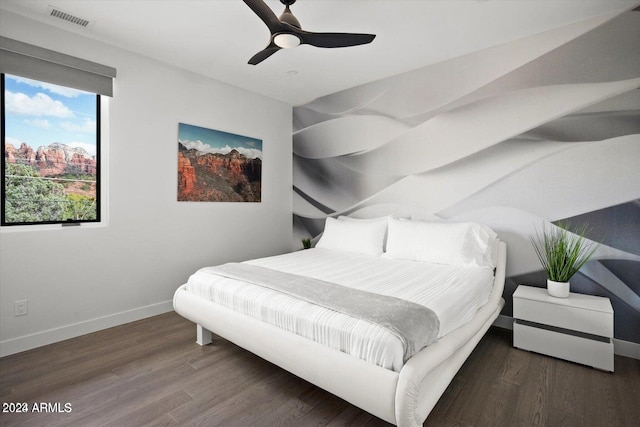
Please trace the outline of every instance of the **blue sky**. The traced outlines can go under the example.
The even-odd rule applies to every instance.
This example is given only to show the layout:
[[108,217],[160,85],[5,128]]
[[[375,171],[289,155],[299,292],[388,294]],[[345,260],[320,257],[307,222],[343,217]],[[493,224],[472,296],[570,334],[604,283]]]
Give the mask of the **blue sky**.
[[70,146],[83,148],[91,155],[96,155],[96,95],[78,90],[23,78],[5,75],[5,141],[18,148],[23,141],[36,150],[41,146],[46,146],[55,142],[63,143]]
[[226,154],[233,149],[235,149],[249,158],[262,158],[262,141],[258,139],[197,126],[181,123],[179,122],[178,139],[185,147],[207,153],[217,153]]

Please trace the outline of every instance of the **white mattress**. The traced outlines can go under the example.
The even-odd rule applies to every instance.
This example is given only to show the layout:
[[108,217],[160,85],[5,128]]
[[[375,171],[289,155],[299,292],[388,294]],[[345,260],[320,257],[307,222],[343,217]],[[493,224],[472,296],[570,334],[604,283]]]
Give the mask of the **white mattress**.
[[[247,263],[295,274],[302,275],[376,293],[395,296],[429,307],[436,313],[440,321],[439,337],[443,336],[472,319],[478,309],[487,302],[493,285],[493,271],[488,268],[465,268],[360,255],[314,248],[283,255],[247,261]],[[266,288],[209,274],[206,267],[191,275],[187,284],[187,290],[195,294],[346,353],[391,370],[400,371],[403,364],[403,349],[401,341],[385,328],[312,304]]]

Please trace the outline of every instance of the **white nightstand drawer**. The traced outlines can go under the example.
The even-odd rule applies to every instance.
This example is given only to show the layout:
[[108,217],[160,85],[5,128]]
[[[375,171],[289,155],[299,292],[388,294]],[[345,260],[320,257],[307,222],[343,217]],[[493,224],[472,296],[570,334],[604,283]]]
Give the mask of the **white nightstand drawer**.
[[605,342],[584,338],[521,324],[514,322],[514,346],[526,350],[537,352],[567,360],[580,363],[607,371],[614,372],[614,361],[613,344],[611,341]]
[[606,337],[613,337],[613,316],[609,313],[589,311],[579,308],[528,300],[514,298],[514,313],[518,313],[516,318],[533,322],[545,324]]
[[613,337],[613,310],[608,299],[594,296],[571,293],[568,298],[559,298],[551,297],[545,289],[523,286],[519,286],[513,296],[514,318],[534,322],[611,338]]

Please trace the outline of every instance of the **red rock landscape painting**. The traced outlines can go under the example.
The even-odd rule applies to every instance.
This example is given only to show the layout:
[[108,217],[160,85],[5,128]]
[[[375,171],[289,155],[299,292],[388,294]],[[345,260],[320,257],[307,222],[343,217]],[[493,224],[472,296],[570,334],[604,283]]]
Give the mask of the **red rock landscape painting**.
[[178,201],[239,202],[261,202],[262,141],[258,139],[187,124],[179,123],[178,136]]

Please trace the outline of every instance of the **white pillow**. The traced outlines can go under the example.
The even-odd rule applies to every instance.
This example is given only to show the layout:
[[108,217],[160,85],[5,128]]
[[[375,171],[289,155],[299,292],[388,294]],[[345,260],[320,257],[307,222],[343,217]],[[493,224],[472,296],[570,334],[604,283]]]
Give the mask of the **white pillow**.
[[340,221],[330,217],[326,217],[325,228],[321,238],[316,245],[316,248],[328,249],[338,251],[380,256],[383,252],[383,244],[384,238],[387,228],[387,221]]
[[370,223],[374,222],[384,224],[385,231],[383,239],[383,253],[386,247],[387,235],[388,221],[394,217],[390,215],[382,217],[372,218],[356,218],[342,215],[337,218],[339,221],[356,222],[361,222]]
[[389,225],[386,251],[387,257],[417,261],[460,266],[479,267],[496,267],[492,256],[496,234],[488,227],[473,223],[424,222],[389,219]]
[[484,265],[492,268],[496,267],[498,262],[499,240],[496,233],[493,230],[486,226],[482,227],[486,227],[487,231],[486,231],[490,239],[489,244],[489,248],[485,254],[484,259]]

